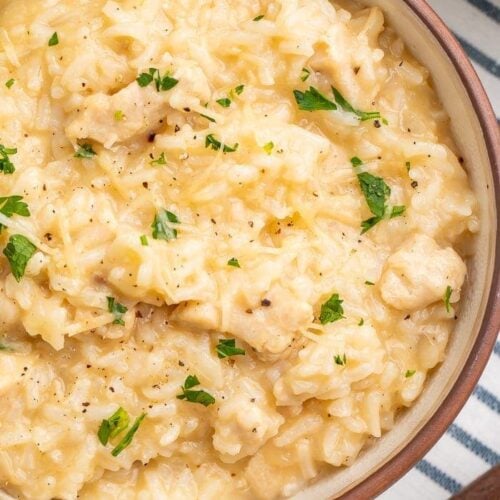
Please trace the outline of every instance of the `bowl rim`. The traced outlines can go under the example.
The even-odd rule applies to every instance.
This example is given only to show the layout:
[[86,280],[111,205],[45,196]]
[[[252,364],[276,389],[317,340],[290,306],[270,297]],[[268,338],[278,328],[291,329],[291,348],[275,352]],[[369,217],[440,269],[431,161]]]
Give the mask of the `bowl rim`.
[[[381,493],[399,479],[423,457],[445,432],[467,401],[478,381],[490,357],[500,329],[500,289],[498,284],[500,269],[500,234],[497,230],[495,246],[495,265],[487,305],[479,332],[464,367],[453,386],[440,406],[414,438],[407,446],[363,481],[341,496],[345,499],[360,499],[372,498]],[[476,72],[464,50],[444,22],[425,0],[403,0],[426,26],[442,47],[452,62],[464,85],[474,108],[481,127],[489,158],[494,184],[496,206],[500,208],[500,135],[497,119],[485,90]]]

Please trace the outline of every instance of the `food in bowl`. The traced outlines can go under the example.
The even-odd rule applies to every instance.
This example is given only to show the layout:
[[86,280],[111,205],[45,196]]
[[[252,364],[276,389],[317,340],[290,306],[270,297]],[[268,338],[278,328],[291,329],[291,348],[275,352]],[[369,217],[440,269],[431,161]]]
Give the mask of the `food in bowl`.
[[318,475],[353,462],[363,447],[393,427],[400,410],[411,406],[425,386],[426,376],[441,361],[456,318],[470,241],[479,226],[475,198],[450,133],[448,118],[432,89],[428,72],[409,54],[378,8],[366,8],[356,2],[300,1],[84,1],[0,0],[0,145],[0,431],[0,488],[15,498],[273,498],[293,495]]

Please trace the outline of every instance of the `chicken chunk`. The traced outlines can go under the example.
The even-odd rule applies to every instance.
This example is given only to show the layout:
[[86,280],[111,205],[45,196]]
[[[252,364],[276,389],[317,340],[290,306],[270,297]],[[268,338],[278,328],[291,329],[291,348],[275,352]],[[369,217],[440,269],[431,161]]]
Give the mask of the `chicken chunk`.
[[169,106],[166,94],[157,92],[153,85],[142,89],[135,81],[112,96],[101,93],[93,94],[85,99],[82,112],[66,126],[66,133],[69,138],[74,141],[78,139],[91,139],[101,143],[107,148],[111,147],[116,143],[126,141],[139,134],[155,129],[160,121],[167,113]]
[[389,305],[400,310],[415,310],[422,309],[435,302],[442,299],[448,287],[452,289],[451,302],[459,301],[460,290],[466,276],[466,266],[460,256],[451,248],[442,248],[431,238],[423,234],[417,234],[399,248],[387,261],[379,284],[383,300]]

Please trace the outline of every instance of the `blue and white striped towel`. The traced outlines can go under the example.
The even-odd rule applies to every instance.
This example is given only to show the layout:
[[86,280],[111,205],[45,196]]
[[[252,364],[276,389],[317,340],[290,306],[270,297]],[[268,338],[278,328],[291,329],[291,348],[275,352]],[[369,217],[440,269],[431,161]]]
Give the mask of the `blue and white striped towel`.
[[[444,500],[459,491],[494,466],[500,463],[500,341],[499,339],[486,369],[468,402],[446,433],[424,458],[401,479],[378,498],[380,500]],[[449,26],[468,53],[484,85],[492,103],[497,117],[500,117],[500,0],[429,0],[430,4]]]

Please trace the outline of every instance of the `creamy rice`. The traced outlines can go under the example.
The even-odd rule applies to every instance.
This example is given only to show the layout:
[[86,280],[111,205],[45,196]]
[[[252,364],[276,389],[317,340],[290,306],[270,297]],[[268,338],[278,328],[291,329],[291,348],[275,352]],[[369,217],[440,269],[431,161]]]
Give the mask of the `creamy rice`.
[[[411,406],[424,387],[430,370],[443,360],[464,279],[468,242],[478,227],[474,197],[450,134],[448,119],[431,87],[428,72],[409,54],[377,8],[364,8],[353,1],[301,0],[0,0],[0,249],[6,251],[0,257],[0,488],[16,499],[174,499],[273,498],[292,495],[318,475],[352,463],[364,446],[394,427],[398,411]],[[113,437],[100,435],[113,428],[109,418],[121,407],[130,419]],[[127,447],[122,441],[136,419],[145,413]]]

